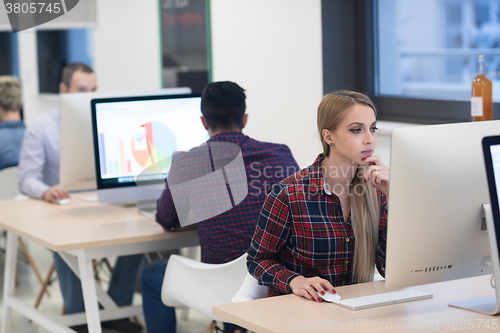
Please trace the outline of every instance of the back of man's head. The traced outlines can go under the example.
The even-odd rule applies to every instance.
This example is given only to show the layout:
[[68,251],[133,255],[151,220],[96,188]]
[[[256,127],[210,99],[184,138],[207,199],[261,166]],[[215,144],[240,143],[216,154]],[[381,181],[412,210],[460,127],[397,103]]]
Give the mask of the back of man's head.
[[246,100],[245,90],[235,83],[227,81],[209,83],[204,89],[202,93],[201,110],[211,130],[232,130],[236,129],[241,130],[243,127],[243,118],[246,108],[245,98]]
[[7,75],[5,76],[0,76],[0,108],[6,112],[19,111],[22,106],[22,93],[21,84],[19,80],[14,76]]
[[70,89],[73,76],[76,72],[81,72],[87,74],[94,74],[94,73],[93,69],[89,66],[83,63],[75,62],[76,63],[71,63],[67,65],[63,68],[61,80],[61,84],[65,84],[64,85],[67,91],[68,90]]

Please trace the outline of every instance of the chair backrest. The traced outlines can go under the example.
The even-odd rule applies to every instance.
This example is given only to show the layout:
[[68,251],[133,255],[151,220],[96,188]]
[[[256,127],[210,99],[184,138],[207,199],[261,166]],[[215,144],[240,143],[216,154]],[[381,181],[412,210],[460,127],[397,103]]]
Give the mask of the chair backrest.
[[384,277],[382,277],[377,268],[376,266],[375,268],[374,277],[373,281],[381,281],[385,280]]
[[261,285],[259,285],[256,279],[248,273],[247,273],[245,278],[241,286],[237,292],[232,298],[232,302],[240,302],[253,300],[266,297],[268,291],[268,287]]
[[203,263],[187,258],[176,255],[171,255],[165,272],[161,295],[162,301],[166,306],[186,306],[195,310],[210,318],[223,321],[224,320],[213,315],[212,310],[213,306],[231,303],[231,299],[236,293],[241,286],[247,274],[246,261],[247,254],[245,254],[230,262],[222,264],[209,264]]
[[18,167],[10,167],[0,170],[0,200],[11,199],[15,198],[20,193],[18,185]]

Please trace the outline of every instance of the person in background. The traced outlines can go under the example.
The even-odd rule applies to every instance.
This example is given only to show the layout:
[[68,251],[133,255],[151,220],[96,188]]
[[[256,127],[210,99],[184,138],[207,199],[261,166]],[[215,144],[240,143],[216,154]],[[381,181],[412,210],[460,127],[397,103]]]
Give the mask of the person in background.
[[[171,189],[175,185],[171,178],[174,169],[180,170],[181,176],[187,176],[193,179],[203,178],[207,169],[212,170],[210,159],[202,158],[209,147],[214,165],[225,165],[234,157],[226,151],[222,152],[220,147],[228,143],[234,144],[241,152],[247,177],[241,183],[248,188],[248,194],[241,202],[225,212],[197,223],[201,247],[202,263],[219,264],[236,259],[245,253],[249,246],[266,191],[269,186],[296,172],[298,167],[287,145],[257,141],[243,134],[242,130],[247,123],[248,116],[245,112],[246,106],[244,89],[235,83],[226,81],[209,83],[202,92],[201,110],[202,114],[201,120],[210,137],[206,144],[195,148],[188,152],[179,152],[173,155],[171,171],[162,195],[158,201],[156,220],[166,231],[173,231],[180,227],[179,215],[174,204]],[[161,300],[161,291],[167,260],[159,260],[152,263],[141,271],[142,282],[143,308],[148,333],[176,333],[176,317],[174,308],[165,306]],[[232,324],[224,323],[224,333],[230,333],[242,328]],[[212,202],[209,209],[218,204]],[[210,186],[204,183],[203,187]],[[231,192],[236,188],[231,187]]]
[[318,108],[317,123],[323,150],[311,166],[273,186],[266,198],[248,252],[247,266],[250,273],[263,285],[268,286],[268,297],[292,293],[321,303],[321,296],[328,292],[335,293],[335,287],[373,280],[375,263],[380,273],[384,276],[387,224],[387,203],[389,184],[389,168],[383,164],[378,157],[373,155],[376,144],[376,110],[371,100],[361,93],[342,90],[324,96]]
[[[33,198],[42,199],[50,203],[56,203],[71,196],[59,187],[60,125],[60,110],[56,109],[39,117],[36,121],[27,128],[23,141],[19,163],[19,185],[21,192]],[[136,277],[144,258],[143,254],[118,257],[109,286],[108,293],[118,306],[131,305],[135,288]],[[67,314],[85,311],[80,280],[78,278],[58,253],[54,252],[54,259]],[[59,88],[60,93],[94,92],[97,88],[97,79],[95,73],[88,65],[81,63],[71,63],[64,67]],[[134,333],[142,331],[142,326],[127,319],[103,322],[101,327],[113,329],[119,332]],[[87,325],[78,325],[71,328],[78,332],[88,332]]]
[[19,158],[22,141],[25,130],[25,126],[21,118],[22,98],[21,82],[15,76],[0,76],[0,170],[18,165]]

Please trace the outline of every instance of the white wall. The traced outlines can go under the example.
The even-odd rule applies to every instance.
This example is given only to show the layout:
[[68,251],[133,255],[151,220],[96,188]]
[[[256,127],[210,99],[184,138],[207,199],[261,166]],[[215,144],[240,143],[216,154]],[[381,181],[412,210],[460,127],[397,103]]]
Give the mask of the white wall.
[[247,111],[249,115],[249,121],[244,133],[256,139],[288,144],[300,167],[308,166],[322,150],[316,128],[316,117],[317,107],[323,95],[321,29],[321,0],[308,0],[306,4],[301,0],[211,0],[211,6],[213,81],[228,80],[236,82],[247,90]]
[[[249,121],[245,133],[259,140],[284,143],[290,147],[300,166],[309,165],[321,150],[316,129],[316,111],[322,95],[321,0],[308,0],[306,6],[302,0],[211,0],[213,80],[233,80],[247,90]],[[140,7],[137,0],[96,0],[97,24],[93,34],[94,48],[94,65],[98,79],[98,91],[134,90],[138,89],[153,90],[161,87],[159,9],[158,0],[140,0]],[[21,74],[25,90],[25,104],[26,120],[28,124],[40,114],[58,105],[57,99],[39,96],[37,83],[36,44],[33,31],[25,31],[21,43]]]
[[94,31],[94,65],[98,80],[98,91],[137,90],[135,89],[152,90],[161,88],[161,69],[160,42],[159,7],[158,0],[97,0],[97,27]]
[[[96,0],[97,26],[93,31],[93,40],[90,44],[94,46],[94,68],[97,74],[99,91],[140,90],[155,90],[161,88],[161,69],[159,15],[158,0],[141,0],[139,5],[137,0]],[[39,95],[38,90],[38,77],[36,35],[35,29],[30,29],[19,33],[20,73],[23,85],[25,121],[28,125],[41,114],[59,106],[57,95]]]

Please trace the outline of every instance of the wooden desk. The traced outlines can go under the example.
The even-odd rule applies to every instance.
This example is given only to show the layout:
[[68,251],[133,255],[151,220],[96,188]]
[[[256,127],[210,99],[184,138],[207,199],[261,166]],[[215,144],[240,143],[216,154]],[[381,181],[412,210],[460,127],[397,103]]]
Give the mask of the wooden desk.
[[[327,332],[331,331],[354,332],[382,332],[391,331],[400,332],[405,331],[418,332],[422,331],[443,332],[498,332],[500,328],[500,316],[489,316],[448,306],[450,302],[479,297],[489,296],[494,294],[490,284],[490,276],[479,277],[413,287],[414,289],[433,293],[433,298],[429,299],[397,304],[362,310],[352,311],[330,303],[316,303],[294,295],[288,295],[238,303],[217,306],[213,308],[213,314],[257,333],[284,332]],[[349,298],[385,292],[384,281],[374,282],[337,288],[338,293],[344,298]]]
[[[194,231],[167,233],[152,219],[139,214],[136,207],[123,207],[108,205],[102,205],[96,202],[86,202],[82,198],[94,195],[87,193],[72,194],[72,203],[63,206],[51,204],[38,200],[16,200],[0,201],[0,226],[8,231],[6,250],[6,257],[4,285],[3,320],[1,324],[1,333],[9,333],[11,311],[14,309],[52,332],[74,332],[67,327],[87,322],[91,333],[101,332],[100,321],[133,316],[142,313],[141,306],[131,306],[118,308],[114,302],[96,283],[93,276],[92,259],[113,256],[136,254],[199,245],[198,232]],[[51,319],[41,312],[24,304],[14,294],[17,247],[19,235],[46,247],[51,250],[59,252],[63,258],[81,279],[86,312],[81,314],[73,314]],[[98,300],[105,309],[99,311]]]

